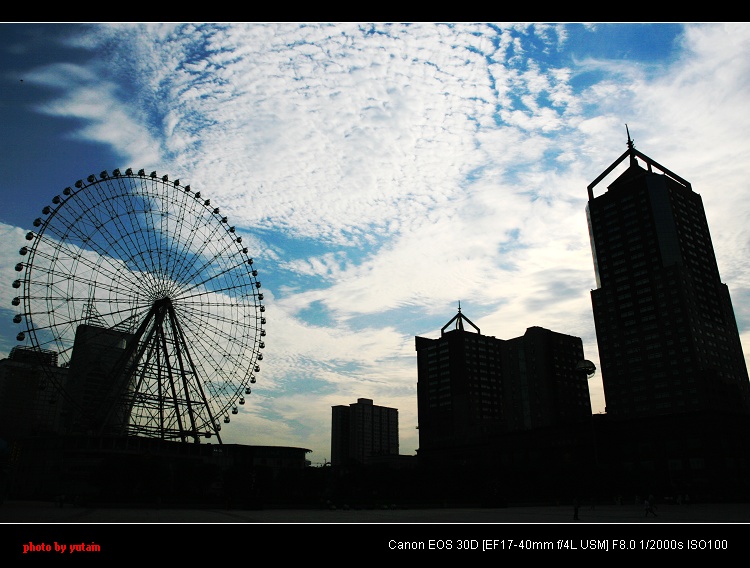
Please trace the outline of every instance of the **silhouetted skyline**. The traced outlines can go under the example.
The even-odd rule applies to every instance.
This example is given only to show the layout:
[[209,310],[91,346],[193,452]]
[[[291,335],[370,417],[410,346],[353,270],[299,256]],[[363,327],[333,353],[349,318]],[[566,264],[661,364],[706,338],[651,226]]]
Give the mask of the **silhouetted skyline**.
[[[535,325],[582,338],[586,357],[599,364],[590,296],[595,280],[585,216],[586,188],[625,148],[625,122],[637,146],[689,180],[703,198],[722,279],[729,285],[742,339],[748,343],[750,279],[745,228],[749,205],[745,171],[750,145],[745,136],[745,51],[750,38],[749,24],[387,24],[28,24],[2,24],[0,113],[3,123],[0,231],[1,238],[0,357],[17,345],[12,283],[25,233],[63,188],[100,171],[131,167],[157,171],[199,189],[227,214],[254,253],[266,293],[268,332],[263,369],[245,405],[221,434],[226,443],[310,447],[312,463],[330,461],[330,407],[364,397],[399,411],[401,454],[412,454],[418,447],[415,336],[435,337],[459,303],[484,333],[510,339]],[[600,373],[590,380],[592,410],[605,410]]]

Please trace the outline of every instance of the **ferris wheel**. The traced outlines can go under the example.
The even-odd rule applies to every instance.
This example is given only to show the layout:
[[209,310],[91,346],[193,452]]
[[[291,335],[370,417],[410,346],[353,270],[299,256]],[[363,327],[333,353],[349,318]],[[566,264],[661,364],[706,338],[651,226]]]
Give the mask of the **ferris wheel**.
[[33,350],[53,356],[39,357],[46,381],[59,391],[64,407],[61,429],[67,433],[99,433],[197,442],[215,435],[221,443],[219,432],[244,403],[260,370],[266,323],[261,284],[249,250],[226,217],[206,196],[166,176],[127,169],[87,176],[53,198],[26,236],[27,244],[21,248],[14,287],[20,291],[11,303],[23,310],[13,317],[22,326],[16,338]]

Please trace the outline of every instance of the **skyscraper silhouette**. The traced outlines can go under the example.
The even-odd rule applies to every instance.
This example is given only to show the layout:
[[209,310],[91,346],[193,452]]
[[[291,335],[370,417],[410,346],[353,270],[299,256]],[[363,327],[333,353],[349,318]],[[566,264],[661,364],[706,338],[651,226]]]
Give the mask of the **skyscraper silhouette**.
[[337,405],[332,407],[331,463],[336,466],[352,463],[365,464],[372,462],[373,458],[385,456],[399,456],[399,434],[398,409],[374,405],[371,399],[359,398],[357,402],[347,405]]
[[[628,131],[628,149],[588,187],[587,214],[597,287],[591,294],[607,413],[614,420],[692,412],[725,412],[743,414],[750,413],[750,383],[728,288],[721,281],[701,196],[692,190],[691,184],[635,149]],[[601,195],[594,197],[594,187],[627,158],[630,164]]]

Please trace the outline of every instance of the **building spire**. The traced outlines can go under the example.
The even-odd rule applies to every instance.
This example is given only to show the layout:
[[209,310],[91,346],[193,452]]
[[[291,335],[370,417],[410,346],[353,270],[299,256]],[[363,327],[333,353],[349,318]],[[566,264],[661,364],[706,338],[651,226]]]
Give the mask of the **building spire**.
[[634,140],[632,140],[630,136],[629,131],[627,124],[625,124],[626,128],[628,152],[630,157],[630,165],[632,166],[637,164],[635,151],[634,144]]
[[465,331],[463,322],[465,321],[475,329],[477,333],[480,333],[480,329],[464,315],[463,315],[461,311],[460,300],[458,303],[458,312],[441,330],[441,336],[445,333],[446,328],[447,328],[454,322],[456,322],[455,327],[456,330]]
[[653,167],[657,168],[665,175],[671,178],[685,187],[692,190],[691,184],[634,148],[634,141],[630,138],[629,130],[626,123],[627,143],[628,149],[613,163],[592,182],[587,188],[589,201],[594,199],[593,188],[614,170],[620,164],[629,156],[630,158],[630,167],[639,166],[636,157],[641,159],[647,166],[649,172],[653,172]]

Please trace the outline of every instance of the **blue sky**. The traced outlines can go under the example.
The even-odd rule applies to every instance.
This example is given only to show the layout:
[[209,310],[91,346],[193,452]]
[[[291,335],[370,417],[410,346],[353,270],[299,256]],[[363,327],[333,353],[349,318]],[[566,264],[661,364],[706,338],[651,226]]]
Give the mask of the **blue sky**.
[[[599,365],[589,293],[595,284],[585,213],[587,186],[626,149],[625,123],[638,149],[687,180],[703,198],[723,281],[729,286],[746,355],[750,350],[749,158],[750,25],[745,23],[666,24],[284,23],[208,23],[2,24],[0,38],[0,236],[6,245],[0,252],[0,322],[0,358],[17,344],[11,283],[23,237],[46,204],[65,187],[95,172],[129,167],[167,174],[211,197],[250,243],[263,284],[268,321],[264,366],[248,402],[222,433],[223,442],[305,447],[316,464],[330,459],[331,407],[365,398],[399,410],[401,454],[413,454],[418,447],[415,336],[436,337],[460,307],[484,334],[510,340],[534,325],[583,338],[585,356]],[[589,381],[594,412],[605,411],[599,373]]]

